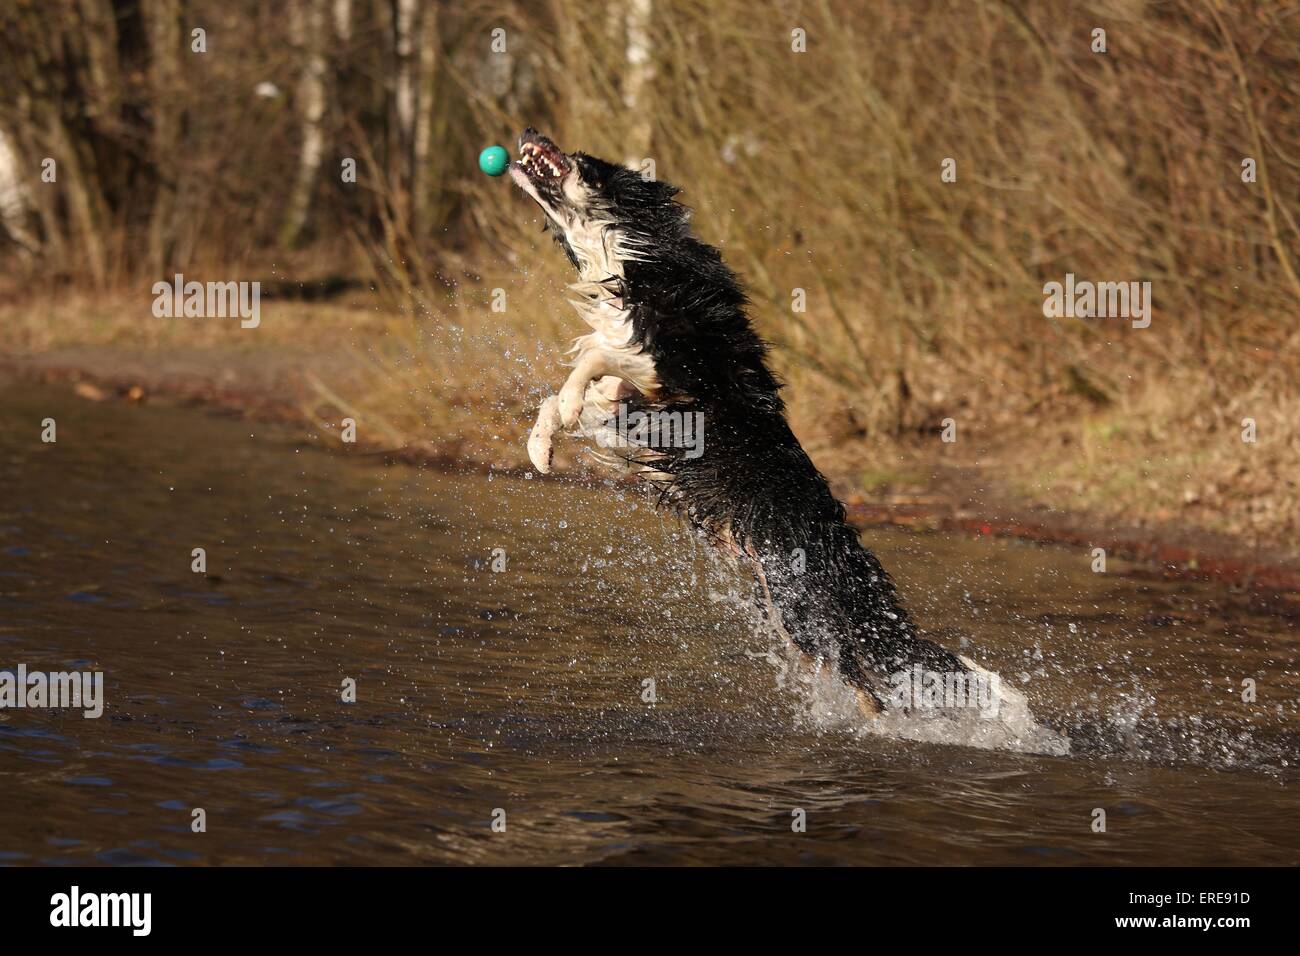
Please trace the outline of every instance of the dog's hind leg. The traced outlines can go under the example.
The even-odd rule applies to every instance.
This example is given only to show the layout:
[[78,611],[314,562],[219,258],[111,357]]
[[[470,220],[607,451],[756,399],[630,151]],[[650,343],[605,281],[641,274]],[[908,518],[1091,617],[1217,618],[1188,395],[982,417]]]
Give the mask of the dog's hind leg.
[[[809,648],[802,646],[786,628],[779,608],[773,598],[762,562],[752,547],[748,546],[743,552],[750,560],[754,574],[757,594],[761,599],[764,615],[773,630],[793,649],[801,655],[806,666],[811,670],[815,670],[825,660]],[[864,717],[873,718],[882,713],[882,706],[875,694],[857,682],[849,682],[855,695],[858,709]],[[742,553],[739,549],[734,549],[738,555]]]

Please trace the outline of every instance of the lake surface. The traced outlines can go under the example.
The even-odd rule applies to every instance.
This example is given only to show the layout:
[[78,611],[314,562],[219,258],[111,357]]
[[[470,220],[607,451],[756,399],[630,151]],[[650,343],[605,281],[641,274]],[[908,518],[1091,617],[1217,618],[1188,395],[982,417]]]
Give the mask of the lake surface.
[[[635,490],[503,477],[454,476],[326,452],[295,430],[179,408],[83,402],[62,389],[0,386],[0,670],[103,671],[106,703],[99,720],[72,710],[0,709],[0,864],[231,864],[621,863],[638,864],[1294,864],[1300,862],[1300,628],[1293,613],[1219,584],[1172,582],[1115,561],[1100,575],[1079,551],[944,534],[866,533],[923,625],[1025,693],[1037,716],[1075,738],[1072,755],[1055,757],[910,740],[869,731],[816,681],[795,673],[747,608],[745,583]],[[42,419],[57,420],[57,443],[40,442]],[[206,574],[191,571],[193,548],[206,549]],[[356,703],[343,702],[344,680],[356,681]],[[1242,701],[1244,679],[1255,680],[1255,701]],[[194,809],[204,810],[206,832],[193,832]],[[1094,832],[1094,810],[1106,811],[1106,832]]]

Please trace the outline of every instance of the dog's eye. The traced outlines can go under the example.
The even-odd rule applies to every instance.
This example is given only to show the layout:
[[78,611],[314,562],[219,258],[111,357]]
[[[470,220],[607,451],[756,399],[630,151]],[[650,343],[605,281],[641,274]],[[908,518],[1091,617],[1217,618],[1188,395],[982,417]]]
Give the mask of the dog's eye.
[[585,156],[577,156],[576,163],[579,175],[584,182],[592,186],[599,186],[601,183],[600,169]]

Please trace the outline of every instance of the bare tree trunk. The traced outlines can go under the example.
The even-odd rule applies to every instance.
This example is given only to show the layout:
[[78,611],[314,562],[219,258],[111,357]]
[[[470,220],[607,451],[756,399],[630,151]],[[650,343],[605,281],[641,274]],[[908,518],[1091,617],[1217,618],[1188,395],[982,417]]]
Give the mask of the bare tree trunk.
[[352,39],[352,0],[334,0],[333,7],[334,30],[337,37],[345,45]]
[[393,34],[395,59],[393,95],[393,113],[395,124],[395,148],[390,158],[392,179],[398,192],[403,194],[400,198],[403,213],[408,213],[410,202],[410,173],[413,154],[416,110],[416,93],[417,87],[413,54],[417,7],[417,0],[393,0]]
[[589,48],[583,37],[580,18],[573,16],[565,0],[552,0],[551,7],[558,34],[557,50],[559,63],[569,81],[567,92],[561,105],[567,116],[567,126],[576,131],[584,131],[590,127],[595,110],[588,92],[591,88],[585,81],[587,66],[591,60]]
[[73,138],[60,116],[51,113],[45,139],[51,146],[52,158],[57,157],[58,169],[58,187],[65,197],[73,232],[79,244],[87,268],[95,284],[103,283],[108,273],[108,257],[105,242],[105,228],[108,218],[106,206],[99,185],[90,144]]
[[80,38],[85,45],[84,65],[87,78],[85,93],[87,98],[86,115],[97,122],[110,125],[117,121],[120,113],[122,87],[117,46],[118,34],[111,0],[78,0],[77,6],[81,23]]
[[147,266],[151,275],[161,276],[173,264],[176,240],[178,181],[181,122],[178,94],[181,83],[180,61],[182,38],[181,14],[179,0],[142,0],[149,50],[149,78],[153,119],[151,149],[156,170],[160,170],[149,225],[147,255]]
[[623,84],[623,98],[632,120],[627,143],[628,163],[636,169],[647,156],[651,142],[652,131],[650,102],[650,85],[655,73],[653,61],[650,28],[653,15],[653,0],[628,0],[626,24],[626,56],[627,68]]
[[[63,4],[51,11],[31,2],[0,5],[0,48],[5,54],[4,96],[0,98],[0,114],[11,138],[10,148],[16,155],[21,179],[33,184],[29,197],[41,220],[43,245],[51,255],[73,254],[95,282],[104,279],[107,259],[103,231],[108,218],[96,171],[96,157],[91,143],[68,126],[86,122],[86,112],[67,93],[78,84],[82,48],[76,40],[83,26],[80,8]],[[54,160],[54,179],[48,182],[40,180],[45,159]]]
[[413,147],[411,181],[414,223],[427,227],[431,200],[430,187],[433,132],[436,105],[435,96],[437,36],[438,24],[436,8],[430,3],[422,12],[419,32],[417,113]]
[[279,238],[283,246],[292,247],[299,241],[309,217],[312,198],[324,152],[323,120],[325,113],[327,68],[324,47],[326,20],[325,0],[292,0],[289,7],[289,25],[291,40],[299,55],[301,71],[296,96],[296,101],[302,128],[302,137],[297,174],[290,197],[286,219]]

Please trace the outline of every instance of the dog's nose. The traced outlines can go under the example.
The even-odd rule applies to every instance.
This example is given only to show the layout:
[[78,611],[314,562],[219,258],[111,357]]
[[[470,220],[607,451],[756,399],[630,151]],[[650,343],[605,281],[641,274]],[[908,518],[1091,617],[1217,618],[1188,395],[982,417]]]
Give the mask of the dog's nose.
[[529,126],[522,131],[519,137],[519,145],[521,146],[530,139],[539,137],[539,134],[535,128]]

